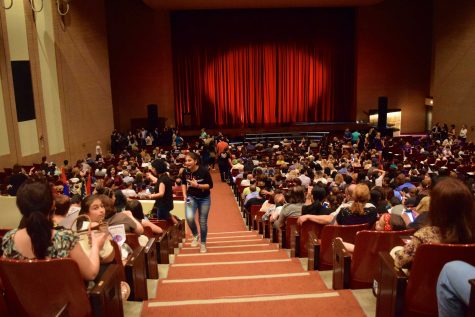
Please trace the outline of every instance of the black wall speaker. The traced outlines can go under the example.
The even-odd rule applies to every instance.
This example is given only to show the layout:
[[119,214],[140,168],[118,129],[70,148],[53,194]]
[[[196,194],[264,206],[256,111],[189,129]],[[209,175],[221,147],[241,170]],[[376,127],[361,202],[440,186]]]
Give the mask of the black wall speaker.
[[149,130],[156,128],[158,124],[158,108],[157,104],[150,104],[148,105],[147,106],[147,112],[148,126]]
[[388,101],[388,97],[384,96],[378,98],[378,123],[377,128],[378,126],[378,130],[385,129],[387,125],[387,121]]

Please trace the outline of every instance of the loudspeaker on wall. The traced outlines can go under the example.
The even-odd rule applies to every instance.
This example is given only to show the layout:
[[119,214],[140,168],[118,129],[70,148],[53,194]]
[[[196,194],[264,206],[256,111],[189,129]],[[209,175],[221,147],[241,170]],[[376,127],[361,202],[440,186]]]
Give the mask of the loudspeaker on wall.
[[382,96],[378,98],[378,126],[377,124],[378,130],[385,129],[387,125],[387,121],[388,101],[388,97],[384,96]]

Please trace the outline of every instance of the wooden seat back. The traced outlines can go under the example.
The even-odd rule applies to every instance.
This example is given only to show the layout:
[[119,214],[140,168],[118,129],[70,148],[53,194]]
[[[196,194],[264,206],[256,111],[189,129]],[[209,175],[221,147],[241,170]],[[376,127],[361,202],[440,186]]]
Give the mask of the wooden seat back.
[[233,168],[232,170],[231,168],[231,174],[234,178],[235,177],[239,174],[239,169],[237,169]]
[[363,230],[356,233],[354,253],[352,257],[351,270],[350,288],[354,289],[361,288],[370,288],[377,273],[378,267],[374,264],[378,262],[379,256],[379,252],[388,252],[394,247],[400,245],[401,247],[404,243],[401,238],[401,236],[405,236],[412,235],[415,230],[393,231],[377,231]]
[[378,266],[374,265],[379,259],[379,252],[389,252],[393,247],[404,244],[401,237],[413,234],[414,230],[394,231],[378,231],[362,230],[356,234],[354,251],[351,255],[340,241],[335,241],[334,248],[333,277],[333,288],[338,289],[349,288],[353,289],[366,288],[371,288],[378,272]]
[[259,204],[257,205],[251,205],[250,210],[249,230],[257,230],[257,215],[259,212],[262,206],[263,205]]
[[5,296],[5,291],[0,277],[0,316],[9,316],[10,314],[8,310],[8,309]]
[[60,259],[23,261],[6,259],[2,258],[0,261],[0,276],[4,289],[9,312],[13,316],[55,316],[60,314],[70,316],[92,316],[92,310],[86,290],[85,285],[76,262],[71,259]]
[[355,243],[356,233],[362,230],[365,230],[369,228],[369,224],[359,224],[357,225],[328,225],[324,226],[321,232],[320,244],[319,257],[319,270],[330,270],[333,266],[333,249],[332,245],[333,239],[337,237],[341,237],[343,241],[350,243]]
[[131,289],[130,299],[135,301],[146,300],[148,297],[146,281],[146,270],[144,248],[140,246],[133,248],[133,252],[128,257],[124,263],[121,256],[121,250],[117,243],[113,241],[112,244],[114,248],[115,255],[114,262],[120,266],[120,280],[128,283]]
[[286,219],[284,227],[280,229],[280,238],[279,236],[281,247],[284,248],[290,248],[291,246],[291,239],[292,226],[293,228],[297,227],[297,223],[298,217],[288,217]]
[[454,260],[458,260],[466,262],[475,266],[475,244],[458,245],[454,244],[423,244],[417,248],[410,272],[410,277],[408,281],[404,298],[405,316],[413,316],[428,315],[437,316],[438,312],[436,293],[435,291],[438,277],[442,268],[446,263]]
[[308,246],[309,234],[310,232],[314,232],[316,237],[316,238],[320,239],[321,237],[321,233],[325,225],[316,223],[311,221],[305,221],[300,227],[299,233],[300,239],[300,243],[299,247],[300,247],[299,257],[308,257],[308,250],[309,244]]
[[[158,279],[158,272],[157,251],[155,243],[156,239],[154,236],[148,238],[147,244],[144,247],[146,270],[147,278],[152,279]],[[126,233],[126,243],[133,249],[140,247],[139,239],[139,235],[132,233]]]

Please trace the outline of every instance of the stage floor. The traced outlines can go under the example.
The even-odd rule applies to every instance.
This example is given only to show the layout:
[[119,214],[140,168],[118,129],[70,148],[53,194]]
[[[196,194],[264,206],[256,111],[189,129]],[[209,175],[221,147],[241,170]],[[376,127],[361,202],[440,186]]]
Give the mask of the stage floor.
[[[206,129],[207,133],[213,135],[217,135],[219,131],[229,138],[244,138],[246,134],[267,133],[311,132],[320,132],[341,133],[348,127],[352,132],[356,130],[366,130],[370,128],[370,125],[366,123],[346,122],[300,122],[289,125],[276,125],[260,127],[229,128],[214,128]],[[200,133],[200,129],[192,128],[182,128],[180,131],[181,135],[185,137],[199,137]]]

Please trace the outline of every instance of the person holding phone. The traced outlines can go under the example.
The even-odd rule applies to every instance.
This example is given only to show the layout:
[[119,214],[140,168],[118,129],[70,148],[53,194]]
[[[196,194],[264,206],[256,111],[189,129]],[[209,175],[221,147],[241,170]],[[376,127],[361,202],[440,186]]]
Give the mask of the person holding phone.
[[[188,225],[192,231],[193,237],[191,244],[192,248],[198,246],[198,242],[201,238],[200,253],[207,253],[206,242],[208,226],[208,218],[211,202],[210,191],[213,187],[213,182],[208,169],[200,165],[200,159],[199,155],[193,152],[190,152],[186,155],[184,164],[186,168],[183,173],[183,178],[187,181],[182,184],[182,188],[185,202],[185,214]],[[199,236],[195,220],[195,216],[197,209],[199,216],[200,234]]]

